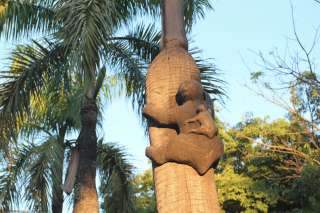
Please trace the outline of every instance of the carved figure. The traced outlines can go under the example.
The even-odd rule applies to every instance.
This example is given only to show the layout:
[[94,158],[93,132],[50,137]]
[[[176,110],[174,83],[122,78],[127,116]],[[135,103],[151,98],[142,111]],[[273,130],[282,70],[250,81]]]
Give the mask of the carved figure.
[[177,131],[169,134],[160,146],[151,146],[146,149],[146,155],[158,164],[161,165],[170,161],[186,164],[193,167],[199,174],[203,174],[219,159],[223,152],[223,145],[221,141],[217,136],[218,130],[214,123],[212,116],[205,101],[204,92],[200,83],[195,80],[189,80],[183,82],[180,86],[176,95],[176,106],[172,109],[176,114],[176,122],[166,122],[156,110],[153,110],[152,106],[146,105],[144,111],[144,115],[160,125],[177,125]]

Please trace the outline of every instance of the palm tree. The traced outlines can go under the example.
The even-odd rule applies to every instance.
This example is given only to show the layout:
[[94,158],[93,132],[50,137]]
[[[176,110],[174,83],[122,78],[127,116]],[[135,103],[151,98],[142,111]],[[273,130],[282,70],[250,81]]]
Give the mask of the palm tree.
[[[87,72],[81,72],[85,78],[79,78],[82,83],[86,85],[83,99],[82,122],[82,129],[79,137],[77,141],[80,152],[80,161],[78,188],[80,195],[75,197],[80,199],[76,199],[75,206],[75,211],[81,211],[81,203],[85,198],[89,198],[95,201],[93,206],[85,205],[91,211],[98,210],[95,182],[96,162],[95,164],[97,140],[95,130],[97,119],[97,115],[96,99],[99,89],[102,85],[105,70],[101,68],[97,78],[94,68],[90,67]],[[40,28],[48,31],[53,30],[59,24],[53,24],[52,20],[54,15],[50,2],[35,4],[29,2],[9,1],[2,20],[2,28],[7,28],[4,32],[9,36],[16,37],[28,30],[34,29],[36,31]],[[22,78],[17,78],[16,81],[6,82],[3,86],[3,112],[10,112],[12,115],[23,114],[23,111],[27,111],[30,95],[39,92],[44,85],[43,78],[47,70],[42,66],[48,62],[41,61],[37,61],[30,66],[28,71],[32,73],[34,67],[39,68],[31,75],[27,72],[22,74]],[[105,49],[110,50],[103,55],[110,60],[113,67],[121,67],[123,76],[127,79],[137,76],[137,80],[132,82],[132,86],[128,85],[131,91],[135,91],[135,87],[139,86],[140,77],[138,60],[132,57],[130,50],[131,46],[139,45],[150,42],[143,39],[144,33],[142,28],[136,28],[141,31],[122,37],[109,37],[103,40]],[[70,45],[66,51],[64,46],[57,47],[64,55],[57,57],[53,63],[61,64],[59,59],[69,59],[74,56],[67,56],[71,52],[69,49]],[[53,209],[55,205],[59,210],[56,212],[61,212],[61,191],[58,184],[55,191],[59,191],[57,198],[53,196]],[[40,15],[36,25],[33,26],[35,17],[31,15],[36,13]],[[67,6],[64,4],[60,11],[62,18]],[[83,190],[91,190],[93,196],[87,193],[82,194]],[[85,65],[92,66],[92,62],[97,62],[91,59],[95,57],[90,55],[91,62]],[[157,36],[157,34],[153,34],[148,27],[149,33],[145,35],[149,35]],[[63,35],[63,28],[59,28],[58,33]],[[104,25],[110,24],[108,20],[104,19]],[[49,59],[54,55],[49,51],[48,53]],[[82,62],[76,65],[82,70]],[[13,117],[12,127],[15,127],[15,120]],[[143,36],[141,37],[131,37],[135,34]],[[63,18],[56,23],[63,23]],[[81,6],[88,6],[88,0],[87,2]],[[88,26],[82,26],[84,31]],[[71,48],[74,53],[78,50]],[[20,20],[25,22],[21,26]],[[4,113],[3,117],[7,116],[8,113]],[[99,45],[93,48],[99,49]],[[52,77],[51,72],[47,76]],[[24,91],[21,94],[20,90]],[[114,11],[109,12],[114,13]]]
[[[143,97],[144,75],[139,58],[144,59],[145,63],[154,57],[159,49],[158,45],[159,37],[150,27],[144,28],[138,27],[126,36],[115,36],[118,29],[142,9],[156,15],[160,1],[130,1],[126,0],[118,1],[70,1],[49,0],[45,1],[17,1],[11,0],[6,2],[6,8],[4,13],[0,15],[0,33],[9,38],[16,38],[27,35],[31,32],[49,35],[63,42],[62,48],[66,53],[64,58],[68,58],[69,71],[75,74],[84,87],[83,91],[81,115],[82,127],[77,141],[80,151],[80,165],[78,179],[78,194],[75,204],[75,210],[81,212],[84,206],[91,202],[90,212],[97,211],[98,207],[95,185],[95,168],[97,139],[95,131],[97,116],[96,98],[103,81],[104,65],[121,70],[121,74],[127,83],[128,95],[133,95],[138,103],[142,103]],[[189,0],[186,9],[187,23],[192,24],[196,15],[203,15],[203,8],[209,5],[206,1]],[[26,99],[42,87],[41,81],[43,72],[38,72],[36,78],[31,78],[31,82],[38,82],[25,85],[29,87],[22,89],[26,93],[20,97]],[[18,99],[14,98],[10,100],[19,100],[13,104],[14,108],[10,114],[16,114],[27,106]]]
[[[80,107],[82,90],[80,85],[68,74],[66,66],[67,58],[62,57],[63,52],[58,45],[47,41],[45,46],[35,42],[33,46],[28,45],[20,46],[14,51],[12,63],[10,72],[3,73],[0,80],[6,80],[0,85],[1,97],[1,116],[11,115],[6,112],[22,112],[17,117],[12,116],[13,123],[19,123],[15,126],[20,138],[27,143],[14,145],[9,150],[11,154],[7,164],[4,168],[0,181],[0,210],[7,211],[22,198],[26,201],[30,210],[37,212],[48,212],[50,208],[52,212],[62,212],[63,204],[63,193],[61,187],[65,157],[70,155],[71,145],[65,138],[67,133],[78,129],[80,125],[79,116],[76,109]],[[101,185],[103,197],[109,194],[109,198],[112,202],[120,196],[127,199],[121,199],[129,205],[123,205],[119,202],[113,206],[126,212],[126,208],[133,209],[128,182],[132,172],[132,166],[125,160],[126,156],[116,145],[102,143],[102,139],[98,146],[98,157],[99,179],[108,181]],[[25,90],[30,91],[29,85],[36,82],[43,83],[40,90],[30,96]],[[111,185],[122,185],[121,190],[106,190]],[[46,72],[41,80],[36,80],[38,74]],[[24,188],[25,193],[21,196],[18,191],[19,188]],[[2,120],[1,125],[10,125],[7,120]],[[24,105],[28,109],[21,109]]]
[[[162,15],[163,30],[162,41],[163,45],[160,53],[150,66],[147,77],[147,102],[148,106],[154,108],[161,115],[163,115],[163,120],[164,124],[169,124],[174,123],[176,114],[172,106],[176,103],[176,93],[181,83],[188,80],[193,79],[200,80],[200,73],[195,62],[187,52],[188,45],[186,37],[183,10],[185,0],[163,0]],[[182,164],[170,162],[159,166],[154,166],[154,177],[157,206],[158,212],[220,212],[216,188],[213,179],[213,170],[210,170],[202,176],[197,173],[192,167]],[[160,146],[166,138],[173,134],[176,134],[176,130],[169,126],[160,126],[151,122],[149,124],[149,129],[151,145],[155,147]]]

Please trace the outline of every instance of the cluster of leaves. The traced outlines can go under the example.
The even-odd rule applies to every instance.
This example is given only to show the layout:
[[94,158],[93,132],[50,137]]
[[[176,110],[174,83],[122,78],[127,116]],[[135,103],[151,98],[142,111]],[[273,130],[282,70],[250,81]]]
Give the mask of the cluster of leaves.
[[135,198],[135,202],[137,210],[137,212],[146,213],[151,213],[156,212],[156,202],[155,198],[153,180],[152,172],[151,170],[147,170],[143,173],[138,175],[132,180],[133,190]]
[[249,118],[226,131],[221,129],[220,134],[225,142],[225,155],[220,162],[220,166],[217,171],[217,176],[216,180],[219,193],[219,198],[225,212],[290,212],[295,211],[302,212],[315,211],[319,203],[318,198],[320,190],[316,188],[320,169],[319,160],[320,156],[319,149],[310,145],[310,139],[301,126],[297,125],[296,121],[281,119],[270,122],[266,119],[254,118]]

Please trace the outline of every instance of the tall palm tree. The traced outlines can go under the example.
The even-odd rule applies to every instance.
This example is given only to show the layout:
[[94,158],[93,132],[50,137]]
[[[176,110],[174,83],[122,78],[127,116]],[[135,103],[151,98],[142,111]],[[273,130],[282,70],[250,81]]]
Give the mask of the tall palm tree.
[[[83,128],[77,141],[81,152],[78,188],[80,196],[75,197],[84,199],[76,199],[75,206],[75,211],[81,211],[81,201],[89,198],[95,201],[94,206],[84,205],[89,211],[94,211],[98,209],[95,185],[95,173],[96,165],[95,161],[97,140],[95,134],[95,126],[97,121],[96,114],[97,114],[96,99],[99,89],[102,85],[104,74],[103,68],[97,77],[92,67],[89,68],[90,72],[81,72],[85,78],[79,78],[81,82],[86,85],[84,98],[80,98],[85,101],[83,101],[84,114],[82,113]],[[63,14],[67,5],[65,5],[59,10],[62,14],[57,24],[53,24],[54,11],[50,6],[49,2],[41,4],[36,1],[31,2],[9,1],[2,17],[2,28],[7,36],[17,37],[29,30],[39,31],[39,26],[44,32],[53,30],[54,31],[58,24],[63,23]],[[37,61],[30,66],[29,73],[36,66],[38,72],[32,72],[33,76],[27,72],[22,74],[22,79],[18,78],[16,82],[6,82],[3,86],[4,90],[3,97],[3,112],[9,111],[12,115],[21,114],[28,109],[28,102],[31,94],[36,94],[44,86],[43,77],[47,71],[43,66],[47,64],[47,61]],[[141,75],[138,71],[139,67],[138,60],[133,57],[130,51],[131,46],[151,43],[143,39],[144,33],[141,28],[137,28],[138,32],[135,32],[122,37],[105,37],[103,41],[108,52],[103,54],[111,61],[110,66],[122,68],[122,75],[127,79]],[[59,193],[55,193],[53,199],[53,209],[57,205],[58,210],[55,212],[61,212],[61,191],[58,184],[56,188]],[[69,48],[76,53],[71,44],[67,49],[61,46],[60,51],[65,55],[59,55],[60,59],[69,59],[75,55],[67,56],[71,52]],[[132,92],[140,83],[141,76],[136,81],[132,81],[132,86],[129,85]],[[94,196],[81,192],[86,189],[86,184],[90,185],[89,189],[93,192]],[[40,14],[36,25],[32,25],[35,20],[35,16],[27,16],[35,13]],[[157,34],[152,33],[148,27],[146,35],[151,35],[157,37]],[[51,59],[53,53],[49,51],[47,60]],[[63,28],[60,27],[58,33],[63,35]],[[53,63],[64,64],[60,62],[58,57]],[[89,120],[85,120],[87,115],[93,115],[93,120],[88,116]],[[108,20],[104,19],[106,27],[110,24]],[[77,66],[83,71],[81,61]],[[91,56],[91,62],[86,65],[92,65],[92,59],[96,56]],[[92,136],[90,141],[86,139],[88,135]],[[88,1],[81,6],[88,6]],[[52,77],[52,73],[48,73],[48,77]],[[15,126],[14,118],[11,126]],[[93,48],[99,49],[100,44]],[[141,37],[132,37],[135,35],[141,35]],[[110,13],[115,13],[111,9]],[[82,26],[84,30],[87,26]],[[24,91],[21,94],[20,90]],[[69,44],[64,38],[65,42]]]
[[[65,138],[67,132],[74,131],[80,127],[79,116],[76,109],[80,107],[82,94],[81,87],[67,71],[67,58],[62,57],[63,52],[58,45],[47,41],[45,46],[37,42],[32,46],[28,45],[20,46],[14,51],[12,63],[10,72],[2,73],[0,89],[1,93],[0,98],[1,106],[0,117],[11,115],[12,123],[18,123],[18,126],[10,126],[7,120],[1,120],[0,124],[15,128],[24,144],[11,147],[11,155],[8,164],[3,169],[0,179],[0,210],[6,211],[21,198],[26,201],[30,210],[37,212],[48,212],[50,208],[52,212],[62,212],[63,204],[63,193],[61,188],[65,158],[71,151],[70,143]],[[99,175],[100,180],[110,180],[104,184],[102,188],[107,188],[111,185],[122,185],[121,190],[113,190],[103,191],[102,195],[110,194],[108,199],[112,201],[120,196],[124,197],[123,201],[132,205],[125,206],[118,202],[115,206],[119,209],[133,208],[128,182],[132,172],[132,166],[125,161],[125,154],[114,145],[105,144],[101,141],[98,146],[98,154],[100,161],[98,161]],[[35,82],[42,89],[31,95],[27,91],[33,91],[27,88]],[[25,193],[20,197],[17,188],[24,188]],[[42,78],[38,80],[38,73],[43,73]],[[15,117],[13,112],[20,112]]]
[[[0,33],[8,37],[16,38],[33,33],[41,33],[52,36],[63,42],[63,50],[67,52],[69,64],[78,72],[74,72],[84,87],[83,94],[83,104],[81,114],[82,128],[78,139],[80,152],[80,165],[78,179],[78,188],[79,196],[76,195],[75,210],[81,212],[86,205],[90,203],[91,212],[97,211],[98,205],[94,180],[95,175],[96,147],[97,142],[95,130],[97,113],[96,98],[104,76],[104,65],[121,70],[121,74],[127,82],[128,94],[132,94],[141,102],[143,95],[144,76],[139,58],[149,61],[159,49],[157,43],[159,39],[156,34],[152,32],[151,28],[139,28],[133,33],[126,36],[115,36],[117,31],[142,9],[153,14],[157,14],[160,1],[131,1],[127,0],[117,1],[86,0],[82,1],[71,0],[65,1],[53,0],[39,1],[35,0],[27,1],[7,0],[5,12],[0,15]],[[192,24],[195,16],[203,14],[203,8],[209,6],[208,1],[189,0],[185,11],[188,23]],[[42,84],[30,84],[27,91],[37,91]],[[38,72],[37,79],[42,79],[42,72]],[[24,98],[29,98],[27,93]],[[137,35],[141,37],[132,37]]]
[[[149,129],[151,146],[155,147],[160,146],[172,135],[176,134],[176,129],[169,125],[176,121],[177,112],[175,110],[176,98],[176,94],[181,83],[190,80],[200,80],[200,72],[194,60],[187,52],[188,45],[186,36],[183,10],[185,1],[183,0],[164,0],[162,8],[162,21],[163,25],[162,46],[162,50],[152,63],[148,72],[146,85],[147,93],[147,105],[155,110],[163,118],[163,123],[168,125],[161,126],[157,123],[149,122]],[[199,175],[193,168],[187,165],[169,162],[159,166],[155,164],[154,171],[154,179],[158,213],[173,212],[220,212],[216,189],[213,178],[213,171],[212,169],[203,175]]]

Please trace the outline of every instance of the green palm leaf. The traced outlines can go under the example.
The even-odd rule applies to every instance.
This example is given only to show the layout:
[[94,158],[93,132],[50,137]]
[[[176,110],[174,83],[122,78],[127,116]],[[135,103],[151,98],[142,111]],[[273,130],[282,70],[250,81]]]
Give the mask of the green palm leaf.
[[62,38],[69,48],[73,50],[75,60],[78,69],[90,80],[95,79],[96,71],[100,64],[100,55],[99,53],[102,46],[105,42],[107,37],[113,32],[114,28],[117,24],[117,16],[115,12],[116,8],[114,2],[101,0],[90,0],[76,1],[68,0],[60,3],[57,7],[58,12],[57,16],[63,24],[58,33],[58,35]]
[[10,38],[16,39],[19,37],[27,37],[34,33],[43,33],[47,34],[53,31],[57,26],[54,17],[55,14],[53,8],[55,0],[3,0],[2,3],[4,6],[3,12],[0,15],[0,35],[4,35],[7,39]]
[[[0,72],[0,128],[1,126],[0,133],[5,135],[6,131],[12,129],[12,130],[17,129],[27,112],[30,112],[30,107],[32,100],[36,100],[44,87],[46,86],[45,81],[59,84],[62,82],[60,78],[65,77],[66,73],[61,73],[66,69],[63,69],[65,58],[65,53],[63,47],[59,44],[46,41],[44,45],[34,41],[32,45],[18,46],[16,50],[12,54],[12,64],[9,71],[4,71]],[[56,88],[60,88],[56,84]]]
[[184,10],[185,17],[185,21],[188,31],[191,31],[191,28],[194,23],[199,19],[200,19],[204,18],[206,10],[212,10],[213,8],[213,7],[210,0],[185,0],[185,12]]
[[34,41],[32,45],[18,46],[16,50],[12,54],[12,64],[10,70],[1,72],[0,77],[3,81],[0,85],[0,109],[4,112],[16,113],[28,110],[29,103],[31,99],[30,96],[32,95],[36,96],[45,84],[45,77],[53,78],[58,76],[52,74],[62,67],[60,65],[63,61],[64,54],[62,46],[47,42],[47,47],[39,43]]
[[130,47],[130,51],[141,59],[147,64],[151,63],[151,62],[156,56],[159,52],[160,50],[160,46],[161,32],[157,30],[157,29],[154,24],[145,25],[143,24],[139,24],[130,29],[128,33],[128,34],[123,36],[117,37],[113,37],[112,40],[121,41],[125,41],[128,49]]
[[226,93],[224,89],[226,82],[220,78],[220,74],[218,69],[214,63],[212,58],[205,58],[201,57],[202,52],[200,49],[196,48],[192,48],[189,52],[193,57],[200,71],[201,82],[205,91],[209,94],[215,97],[213,99],[217,99],[223,102],[223,98],[225,97]]
[[[17,206],[21,198],[25,199],[26,202],[31,210],[35,212],[48,212],[48,199],[52,191],[51,184],[55,182],[54,173],[56,169],[63,166],[59,164],[61,158],[63,158],[63,147],[57,143],[56,137],[49,137],[45,142],[39,145],[32,144],[30,145],[23,145],[18,147],[11,162],[3,172],[2,170],[3,175],[0,178],[0,209],[8,210],[13,205]],[[21,197],[21,188],[25,188],[25,191]]]
[[134,199],[133,195],[130,181],[132,177],[133,173],[133,167],[128,161],[122,147],[119,147],[114,144],[106,143],[102,143],[102,139],[98,143],[98,160],[97,158],[98,167],[101,183],[100,187],[100,191],[104,201],[103,207],[107,212],[124,213],[134,212]]

